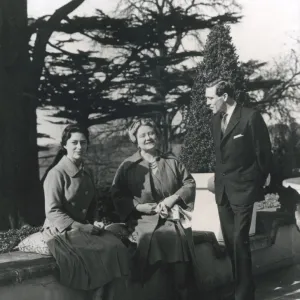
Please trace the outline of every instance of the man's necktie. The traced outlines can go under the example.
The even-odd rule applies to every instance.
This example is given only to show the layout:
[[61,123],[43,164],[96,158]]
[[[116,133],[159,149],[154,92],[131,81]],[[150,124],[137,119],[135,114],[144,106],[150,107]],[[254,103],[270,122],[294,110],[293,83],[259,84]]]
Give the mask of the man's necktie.
[[221,128],[222,136],[224,135],[227,125],[227,118],[228,114],[227,113],[223,113],[221,116]]

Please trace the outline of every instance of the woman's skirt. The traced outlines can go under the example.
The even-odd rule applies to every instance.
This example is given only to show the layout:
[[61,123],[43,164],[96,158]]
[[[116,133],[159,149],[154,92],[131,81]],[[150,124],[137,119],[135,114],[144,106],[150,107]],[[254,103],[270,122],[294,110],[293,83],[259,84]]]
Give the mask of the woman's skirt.
[[182,263],[186,263],[191,261],[190,247],[184,230],[180,223],[168,220],[160,219],[155,220],[155,216],[143,216],[138,222],[133,235],[136,239],[136,244],[131,244],[130,249],[132,258],[131,263],[132,263],[131,268],[132,271],[131,276],[134,281],[143,281],[147,279],[149,271],[159,264]]
[[72,230],[61,233],[52,228],[48,228],[43,231],[44,238],[50,250],[56,261],[60,271],[60,282],[64,285],[75,289],[90,290],[101,287],[115,279],[129,274],[129,259],[127,249],[119,239],[109,232],[105,231],[99,236],[88,234],[78,230]]
[[153,233],[150,244],[148,256],[147,260],[149,265],[153,265],[158,262],[166,263],[170,263],[187,262],[190,260],[189,250],[185,235],[179,222],[175,222],[167,220],[160,220],[159,224]]

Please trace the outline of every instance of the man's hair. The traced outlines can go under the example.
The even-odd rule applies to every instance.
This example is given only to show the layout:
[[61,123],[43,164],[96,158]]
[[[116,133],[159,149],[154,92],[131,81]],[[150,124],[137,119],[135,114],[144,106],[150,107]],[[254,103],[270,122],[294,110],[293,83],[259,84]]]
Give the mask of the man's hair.
[[235,92],[233,84],[231,82],[219,79],[216,80],[211,82],[206,85],[207,88],[210,88],[216,86],[216,94],[217,96],[221,96],[225,93],[228,94],[229,97],[234,98]]

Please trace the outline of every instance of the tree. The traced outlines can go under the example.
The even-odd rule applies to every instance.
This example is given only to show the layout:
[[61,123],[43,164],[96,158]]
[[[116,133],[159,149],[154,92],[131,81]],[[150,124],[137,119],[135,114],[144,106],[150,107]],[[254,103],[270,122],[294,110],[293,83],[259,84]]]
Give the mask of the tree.
[[233,83],[235,87],[235,99],[240,103],[245,104],[249,103],[249,99],[246,95],[246,83],[243,70],[238,60],[238,56],[230,35],[230,30],[229,26],[221,25],[217,25],[211,31],[208,36],[204,50],[203,61],[199,64],[196,77],[194,83],[192,95],[192,100],[188,114],[186,116],[187,120],[186,133],[184,140],[184,144],[182,149],[181,158],[191,172],[211,172],[214,170],[215,160],[213,142],[210,129],[211,125],[211,113],[206,105],[205,90],[206,84],[220,78],[227,80]]
[[[109,17],[99,10],[97,16],[70,18],[67,23],[62,24],[56,29],[66,34],[73,34],[70,38],[63,41],[51,41],[52,51],[48,53],[48,64],[45,74],[45,80],[42,86],[43,95],[47,94],[46,104],[59,106],[63,109],[55,116],[67,118],[82,122],[87,126],[104,123],[110,120],[153,114],[162,127],[166,141],[171,140],[180,127],[171,125],[175,115],[185,106],[189,104],[194,68],[193,59],[201,58],[203,54],[200,38],[201,32],[212,27],[216,24],[225,22],[234,23],[238,22],[240,17],[232,11],[236,6],[227,7],[230,0],[223,4],[215,1],[207,1],[200,4],[193,1],[139,1],[128,1],[121,7],[123,15],[115,17]],[[81,34],[76,38],[94,42],[94,51],[85,51],[71,52],[66,50],[66,45],[74,40],[74,34]],[[197,48],[190,50],[185,48],[185,41],[193,36],[199,40]]]
[[41,187],[39,183],[36,111],[37,103],[37,93],[40,82],[40,78],[43,67],[47,42],[53,32],[54,27],[66,16],[81,4],[85,0],[73,0],[56,11],[44,24],[37,33],[30,61],[29,56],[29,39],[31,35],[27,17],[27,0],[2,0],[0,6],[0,77],[0,121],[1,125],[0,136],[1,140],[0,157],[0,194],[0,228],[15,228],[27,223],[32,224],[40,223],[43,218],[43,200]]
[[263,70],[261,73],[261,78],[257,78],[258,81],[262,78],[267,81],[276,81],[277,83],[270,87],[266,86],[260,89],[259,92],[252,92],[253,104],[259,107],[260,110],[269,114],[273,113],[273,119],[276,112],[280,117],[282,123],[290,123],[294,121],[290,111],[295,111],[295,107],[299,106],[300,96],[299,92],[300,86],[300,68],[299,53],[292,49],[288,54],[274,62],[273,67]]

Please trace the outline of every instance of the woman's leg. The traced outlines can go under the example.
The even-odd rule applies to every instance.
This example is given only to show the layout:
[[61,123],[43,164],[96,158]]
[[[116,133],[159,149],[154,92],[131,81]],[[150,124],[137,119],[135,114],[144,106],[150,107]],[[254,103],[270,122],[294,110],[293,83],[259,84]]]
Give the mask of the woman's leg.
[[92,300],[104,300],[103,296],[104,292],[104,287],[100,287],[102,288],[98,288],[92,291]]
[[174,285],[176,288],[177,299],[180,300],[188,300],[188,293],[189,289],[188,288],[190,284],[193,279],[191,275],[192,273],[190,269],[190,265],[189,263],[181,262],[177,262],[179,263],[174,263],[170,264],[170,268],[169,268],[173,281]]
[[103,294],[101,300],[131,300],[131,298],[129,294],[128,283],[128,278],[124,276],[122,277],[116,278],[114,279],[103,287]]

